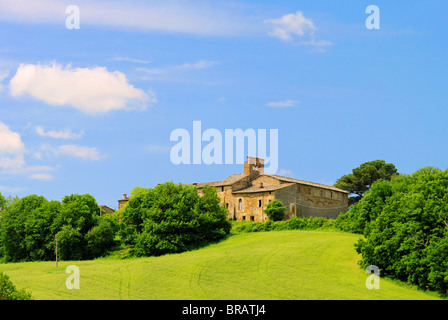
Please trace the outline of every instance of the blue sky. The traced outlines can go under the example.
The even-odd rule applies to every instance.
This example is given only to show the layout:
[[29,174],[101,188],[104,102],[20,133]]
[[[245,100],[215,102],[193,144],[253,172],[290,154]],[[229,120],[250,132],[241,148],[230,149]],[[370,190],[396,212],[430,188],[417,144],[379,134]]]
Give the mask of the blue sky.
[[[181,127],[192,132],[193,121],[201,121],[203,130],[213,127],[224,134],[225,129],[278,129],[278,174],[331,185],[340,177],[366,161],[382,159],[395,164],[399,172],[411,173],[424,166],[447,167],[447,74],[448,68],[446,26],[448,6],[444,1],[177,1],[0,0],[0,193],[7,195],[37,194],[56,200],[73,193],[90,193],[102,204],[117,208],[117,199],[137,186],[152,187],[159,182],[172,181],[185,183],[220,180],[243,169],[240,164],[174,165],[170,159],[170,132]],[[380,10],[380,29],[366,29],[366,8],[376,4]],[[79,7],[79,29],[68,29],[65,22],[70,15],[65,10],[70,4]]]

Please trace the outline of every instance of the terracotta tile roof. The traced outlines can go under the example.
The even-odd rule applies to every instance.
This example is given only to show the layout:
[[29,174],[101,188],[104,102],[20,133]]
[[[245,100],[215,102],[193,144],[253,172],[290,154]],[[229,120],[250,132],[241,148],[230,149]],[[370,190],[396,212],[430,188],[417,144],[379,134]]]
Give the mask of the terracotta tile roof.
[[[197,183],[197,187],[200,188],[202,188],[207,184],[214,187],[219,186],[226,186],[231,185],[237,181],[247,176],[248,176],[248,174],[243,173],[239,174],[235,174],[224,179],[225,180],[212,182]],[[193,185],[191,183],[187,185]]]
[[346,191],[335,187],[317,183],[300,180],[281,176],[269,174],[265,174],[263,175],[268,176],[279,180],[282,181],[294,183],[297,183],[310,186],[317,187],[330,190],[336,191],[349,194],[347,193],[350,193]]
[[[262,174],[259,176],[266,176],[271,177],[280,181],[289,183],[289,185],[293,183],[298,183],[304,185],[311,186],[331,190],[348,194],[349,192],[335,187],[317,183],[276,175],[270,174]],[[196,184],[198,188],[203,188],[207,184],[214,187],[231,185],[236,182],[248,176],[249,174],[241,173],[232,175],[221,181],[198,183]],[[236,192],[241,193],[256,192],[260,192],[263,190],[255,191],[259,189],[257,189],[253,186]],[[265,191],[268,186],[265,183]],[[271,186],[279,186],[279,185],[268,185]],[[192,183],[187,185],[193,185]],[[284,184],[280,185],[284,187]]]
[[294,185],[294,183],[288,183],[284,184],[263,184],[263,188],[259,185],[254,185],[248,188],[242,190],[231,192],[234,194],[252,193],[273,191],[285,188]]
[[105,205],[100,205],[99,207],[106,213],[111,213],[115,212],[115,210]]

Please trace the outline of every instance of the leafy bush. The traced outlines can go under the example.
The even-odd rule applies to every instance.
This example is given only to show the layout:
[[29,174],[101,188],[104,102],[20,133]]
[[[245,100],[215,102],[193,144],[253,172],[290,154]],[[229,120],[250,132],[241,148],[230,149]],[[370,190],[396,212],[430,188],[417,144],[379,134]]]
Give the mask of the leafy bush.
[[269,203],[263,211],[269,218],[269,220],[278,221],[280,221],[284,219],[286,210],[286,207],[284,207],[282,202],[277,199],[274,199],[273,201]]
[[0,300],[32,300],[32,298],[31,294],[22,289],[23,290],[17,290],[16,286],[13,283],[7,275],[0,272]]
[[230,224],[226,219],[226,211],[221,205],[215,189],[206,185],[202,191],[202,196],[199,195],[196,188],[192,186],[176,184],[170,182],[156,186],[152,189],[141,189],[132,196],[122,213],[119,234],[121,239],[124,244],[132,246],[132,255],[143,256],[160,255],[185,251],[213,242],[223,239],[230,231]]

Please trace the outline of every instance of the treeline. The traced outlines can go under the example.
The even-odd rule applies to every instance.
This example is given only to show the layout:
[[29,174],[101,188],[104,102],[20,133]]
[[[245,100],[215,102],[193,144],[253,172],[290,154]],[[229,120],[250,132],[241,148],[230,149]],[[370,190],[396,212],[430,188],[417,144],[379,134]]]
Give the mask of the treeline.
[[72,195],[64,197],[61,201],[50,201],[42,196],[32,195],[26,196],[20,199],[16,198],[8,201],[1,199],[3,209],[0,213],[0,259],[4,262],[33,261],[55,260],[56,236],[58,241],[58,255],[61,260],[73,260],[90,259],[105,255],[114,244],[114,236],[118,226],[116,219],[105,215],[100,219],[99,208],[95,198],[88,194],[83,195]]
[[56,244],[59,260],[89,260],[106,255],[114,248],[122,247],[130,249],[128,255],[135,256],[155,256],[194,249],[222,239],[229,234],[231,226],[227,218],[227,212],[220,204],[215,188],[206,186],[200,196],[196,187],[168,182],[152,189],[134,188],[132,197],[126,206],[114,214],[103,214],[100,218],[100,209],[95,199],[90,194],[65,196],[61,201],[49,201],[42,196],[32,195],[21,198],[4,199],[0,194],[0,204],[3,209],[0,213],[0,262],[42,261],[55,260]]

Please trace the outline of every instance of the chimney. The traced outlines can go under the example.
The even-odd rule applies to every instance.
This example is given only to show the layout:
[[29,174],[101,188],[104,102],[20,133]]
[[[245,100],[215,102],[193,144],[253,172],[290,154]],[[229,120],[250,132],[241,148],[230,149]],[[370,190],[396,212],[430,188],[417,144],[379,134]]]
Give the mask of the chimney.
[[125,192],[123,195],[123,199],[127,199],[127,194]]

